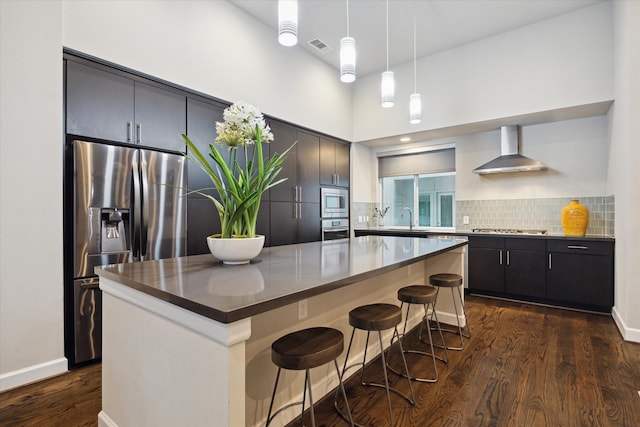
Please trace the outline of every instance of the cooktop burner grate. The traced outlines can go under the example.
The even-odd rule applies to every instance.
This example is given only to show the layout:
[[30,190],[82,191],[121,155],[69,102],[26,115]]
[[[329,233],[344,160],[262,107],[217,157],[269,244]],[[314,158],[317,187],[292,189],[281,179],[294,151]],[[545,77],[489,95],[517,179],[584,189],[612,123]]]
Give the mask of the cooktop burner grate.
[[539,230],[517,229],[490,228],[476,228],[471,231],[475,233],[501,234],[510,234],[531,235],[543,235],[547,233],[547,230]]

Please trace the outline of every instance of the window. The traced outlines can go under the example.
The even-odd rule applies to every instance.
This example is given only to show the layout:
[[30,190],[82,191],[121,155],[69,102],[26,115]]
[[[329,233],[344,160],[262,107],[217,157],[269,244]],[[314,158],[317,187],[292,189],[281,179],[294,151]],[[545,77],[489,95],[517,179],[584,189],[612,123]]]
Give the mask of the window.
[[386,226],[394,226],[409,227],[409,213],[407,208],[411,210],[414,226],[435,228],[440,227],[455,227],[455,168],[454,149],[446,149],[412,154],[383,157],[379,157],[379,173],[382,190],[382,208],[389,206],[389,210],[383,221]]

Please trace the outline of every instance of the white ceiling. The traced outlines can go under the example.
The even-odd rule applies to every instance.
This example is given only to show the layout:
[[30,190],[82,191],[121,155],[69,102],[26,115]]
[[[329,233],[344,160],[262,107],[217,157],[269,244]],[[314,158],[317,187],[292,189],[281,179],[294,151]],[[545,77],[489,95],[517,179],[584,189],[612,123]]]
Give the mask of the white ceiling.
[[[415,14],[417,25],[417,56],[421,57],[537,22],[600,2],[605,0],[389,0],[389,67],[413,60],[413,18]],[[346,35],[346,0],[298,0],[298,44],[295,48],[302,48],[339,70],[339,40]],[[386,70],[386,0],[349,0],[350,35],[356,39],[357,59],[356,75],[361,76]],[[277,44],[277,0],[232,0],[230,1],[274,30],[273,41]],[[307,42],[317,38],[334,49],[328,53],[321,53]]]

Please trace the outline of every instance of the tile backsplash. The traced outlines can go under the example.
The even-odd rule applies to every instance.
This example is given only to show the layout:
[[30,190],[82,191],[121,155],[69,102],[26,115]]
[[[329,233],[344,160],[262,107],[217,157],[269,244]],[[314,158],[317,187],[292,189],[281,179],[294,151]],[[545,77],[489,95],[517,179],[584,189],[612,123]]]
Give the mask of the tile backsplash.
[[[539,199],[482,200],[456,200],[456,222],[458,231],[470,231],[475,228],[538,229],[546,230],[550,234],[563,234],[560,216],[562,208],[569,203],[572,198],[543,198]],[[589,209],[589,223],[586,235],[595,236],[614,236],[615,206],[615,196],[611,196],[585,197],[575,197],[585,206]],[[462,224],[465,216],[469,216],[469,224]]]
[[[475,228],[534,229],[547,230],[547,234],[563,234],[560,216],[562,208],[569,203],[572,198],[542,198],[538,199],[482,200],[456,200],[456,230],[460,232],[469,232]],[[614,237],[615,209],[615,195],[592,197],[575,197],[589,209],[589,225],[587,231],[588,236],[609,237]],[[373,217],[373,208],[379,204],[364,202],[353,202],[351,215],[352,227],[357,228],[364,228],[377,226]],[[463,216],[469,216],[469,224],[463,224]]]

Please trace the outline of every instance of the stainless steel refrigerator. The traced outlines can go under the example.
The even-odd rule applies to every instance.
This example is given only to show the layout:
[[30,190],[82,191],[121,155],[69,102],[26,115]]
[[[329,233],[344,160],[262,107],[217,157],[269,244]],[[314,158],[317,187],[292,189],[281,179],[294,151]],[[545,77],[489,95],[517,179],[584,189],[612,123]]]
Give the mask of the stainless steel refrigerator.
[[105,143],[74,140],[67,142],[66,166],[68,182],[65,187],[65,234],[66,238],[65,249],[65,351],[71,367],[101,357],[101,332],[102,328],[101,293],[93,267],[109,264],[150,260],[182,256],[186,255],[186,201],[183,193],[186,182],[185,157],[179,154]]

